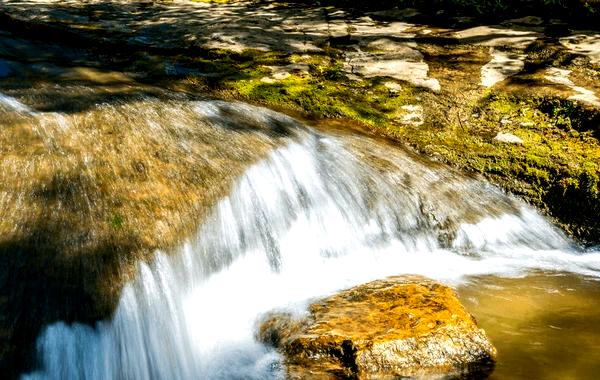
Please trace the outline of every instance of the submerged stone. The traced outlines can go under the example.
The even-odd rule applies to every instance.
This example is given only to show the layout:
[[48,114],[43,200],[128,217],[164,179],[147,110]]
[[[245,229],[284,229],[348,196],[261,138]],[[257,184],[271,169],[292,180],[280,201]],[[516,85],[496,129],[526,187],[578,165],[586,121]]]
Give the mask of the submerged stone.
[[452,289],[420,276],[402,276],[375,281],[346,290],[312,304],[307,317],[298,320],[288,313],[270,313],[261,323],[258,334],[259,339],[278,348],[284,355],[288,378],[331,378],[342,377],[373,378],[402,377],[425,377],[475,375],[484,376],[491,371],[497,353],[483,330],[477,327],[476,322],[460,303]]

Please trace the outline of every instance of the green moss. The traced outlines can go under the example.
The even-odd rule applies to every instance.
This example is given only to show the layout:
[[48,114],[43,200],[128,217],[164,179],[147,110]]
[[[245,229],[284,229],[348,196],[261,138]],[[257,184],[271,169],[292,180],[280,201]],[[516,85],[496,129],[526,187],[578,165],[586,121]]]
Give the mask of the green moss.
[[111,226],[114,228],[119,229],[123,227],[125,223],[125,220],[123,216],[119,214],[114,214],[111,220],[110,221]]
[[342,71],[342,66],[340,62],[329,57],[312,56],[302,62],[309,65],[309,74],[293,73],[287,78],[282,80],[269,79],[272,71],[266,66],[284,66],[288,64],[301,61],[300,57],[292,55],[283,60],[281,56],[254,56],[252,60],[238,65],[239,72],[236,76],[224,79],[221,90],[226,90],[241,98],[256,102],[298,109],[307,113],[324,117],[342,117],[354,119],[374,126],[391,121],[395,117],[400,105],[407,104],[413,99],[413,88],[407,85],[404,91],[393,94],[378,80],[352,81],[347,80]]
[[[242,53],[216,51],[195,61],[218,73],[214,78],[192,76],[188,79],[191,84],[206,86],[232,97],[270,106],[291,108],[317,117],[346,118],[363,122],[384,135],[405,141],[420,151],[465,170],[482,174],[556,216],[567,230],[585,238],[599,239],[600,227],[595,227],[590,212],[599,213],[599,189],[600,147],[597,138],[600,115],[566,99],[542,98],[524,98],[497,91],[485,91],[470,102],[462,102],[455,106],[434,111],[445,101],[439,96],[401,82],[401,90],[393,92],[383,84],[390,78],[378,78],[355,81],[347,79],[335,50],[330,50],[327,55],[288,55],[276,52],[247,51]],[[401,107],[409,104],[421,104],[427,114],[426,124],[416,126],[402,123],[403,111]],[[293,63],[302,63],[308,66],[308,73],[293,72],[283,80],[274,80],[270,66],[284,67]],[[524,141],[522,145],[503,144],[492,141],[499,131],[515,134]],[[448,112],[457,112],[460,117],[449,116]]]
[[[600,228],[596,219],[600,212],[600,144],[595,136],[594,121],[598,115],[570,101],[544,98],[522,99],[503,92],[491,92],[471,109],[462,110],[462,114],[477,115],[459,123],[447,119],[430,122],[418,127],[392,127],[392,134],[408,142],[420,151],[466,170],[483,174],[504,187],[524,196],[539,207],[547,210],[558,219],[567,230],[582,238],[597,241],[600,234]],[[513,133],[523,139],[523,145],[493,143],[493,138],[499,131]]]
[[[593,221],[599,214],[600,197],[598,193],[600,165],[600,148],[592,127],[597,114],[590,113],[575,103],[565,100],[543,98],[521,99],[502,93],[491,93],[473,110],[482,115],[476,125],[470,124],[469,133],[456,134],[460,139],[460,144],[454,139],[445,139],[443,144],[448,146],[441,149],[434,145],[435,153],[441,154],[449,162],[457,162],[468,169],[503,178],[502,183],[508,183],[510,188],[527,196],[531,201],[548,210],[562,221],[567,229],[580,236],[598,239],[598,223]],[[523,146],[491,143],[489,137],[500,131],[509,132],[523,138]],[[451,156],[446,153],[449,145],[457,153]],[[415,136],[406,136],[410,141]]]

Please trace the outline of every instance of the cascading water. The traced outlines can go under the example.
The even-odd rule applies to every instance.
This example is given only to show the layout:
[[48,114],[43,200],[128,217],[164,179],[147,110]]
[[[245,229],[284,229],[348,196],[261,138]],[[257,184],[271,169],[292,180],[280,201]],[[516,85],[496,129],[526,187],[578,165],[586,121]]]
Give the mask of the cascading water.
[[[255,323],[262,314],[276,308],[286,308],[301,313],[310,299],[377,278],[405,273],[421,274],[452,284],[459,283],[464,276],[482,274],[517,275],[531,269],[565,271],[600,277],[600,253],[581,251],[532,208],[480,180],[465,178],[442,167],[431,167],[400,151],[366,138],[303,132],[244,173],[227,197],[218,202],[195,236],[176,253],[169,255],[158,252],[152,265],[140,264],[137,279],[125,287],[113,320],[98,322],[95,327],[79,324],[56,323],[47,327],[38,340],[39,369],[23,376],[27,379],[98,379],[113,378],[142,379],[261,379],[282,377],[279,355],[254,340]],[[195,106],[199,112],[207,112],[222,104],[218,102],[198,102]]]
[[0,93],[0,107],[5,108],[10,111],[15,111],[20,113],[29,114],[34,113],[31,109],[16,99],[10,96]]

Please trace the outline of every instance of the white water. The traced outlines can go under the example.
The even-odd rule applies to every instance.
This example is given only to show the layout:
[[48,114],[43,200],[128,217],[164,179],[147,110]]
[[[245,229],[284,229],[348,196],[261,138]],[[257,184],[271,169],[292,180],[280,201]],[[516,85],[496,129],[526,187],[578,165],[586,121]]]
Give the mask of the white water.
[[[532,209],[484,183],[460,177],[443,169],[432,169],[403,155],[389,151],[387,159],[396,166],[383,173],[365,162],[353,147],[357,140],[308,134],[302,141],[293,141],[272,153],[268,159],[250,168],[238,182],[229,196],[218,203],[195,237],[176,254],[168,256],[159,252],[152,266],[140,264],[138,279],[125,287],[113,320],[98,323],[94,328],[85,325],[57,323],[47,327],[38,340],[39,370],[23,376],[28,379],[260,379],[281,377],[278,354],[254,341],[255,324],[262,314],[276,308],[288,308],[301,313],[309,299],[377,278],[405,273],[422,274],[454,285],[468,275],[478,274],[519,275],[530,269],[570,271],[600,277],[600,253],[580,253],[563,235]],[[446,242],[439,237],[447,232],[440,222],[447,216],[456,222]],[[367,148],[376,151],[378,147],[367,142]]]
[[19,113],[26,114],[33,114],[34,112],[29,107],[22,103],[17,100],[16,98],[0,93],[0,107],[4,107],[10,111],[15,111]]

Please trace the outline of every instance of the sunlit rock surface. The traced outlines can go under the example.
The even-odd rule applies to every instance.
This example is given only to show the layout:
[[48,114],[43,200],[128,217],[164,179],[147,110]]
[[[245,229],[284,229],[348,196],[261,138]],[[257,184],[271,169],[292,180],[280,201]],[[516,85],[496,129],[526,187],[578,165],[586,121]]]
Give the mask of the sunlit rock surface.
[[491,47],[490,52],[492,56],[492,60],[481,68],[481,81],[483,86],[487,87],[491,87],[497,83],[504,80],[509,77],[518,73],[524,68],[524,60],[526,56],[523,54],[508,53],[495,50]]
[[390,77],[399,80],[404,80],[416,86],[426,88],[436,92],[440,91],[441,87],[437,79],[428,77],[429,67],[422,59],[417,51],[406,47],[406,50],[399,53],[366,53],[362,52],[352,53],[347,53],[344,68],[347,72],[369,78],[378,77]]
[[492,367],[496,352],[483,330],[478,328],[473,318],[465,310],[451,289],[420,276],[404,276],[379,280],[352,288],[312,304],[308,316],[298,320],[286,313],[269,314],[260,326],[258,334],[260,340],[278,347],[285,357],[289,378],[323,378],[341,376],[364,378],[401,377],[425,377],[476,373],[483,377]]
[[540,35],[536,30],[520,30],[501,27],[487,26],[476,27],[460,31],[454,33],[454,36],[459,39],[462,43],[467,43],[477,45],[493,47],[511,47],[524,49],[537,39]]
[[593,91],[583,87],[575,85],[569,77],[571,70],[551,67],[553,68],[547,68],[545,78],[552,83],[565,86],[576,93],[568,98],[569,99],[579,101],[593,106],[600,107],[600,100]]
[[523,52],[528,46],[541,35],[535,30],[519,30],[501,27],[480,26],[454,33],[454,36],[464,43],[490,47],[491,60],[481,68],[481,84],[486,87],[491,87],[507,78],[516,74],[524,69],[526,56]]
[[560,43],[568,49],[575,53],[582,54],[589,57],[593,64],[600,64],[600,34],[596,32],[587,32],[583,31],[578,34],[567,36],[560,38]]

